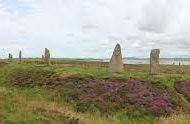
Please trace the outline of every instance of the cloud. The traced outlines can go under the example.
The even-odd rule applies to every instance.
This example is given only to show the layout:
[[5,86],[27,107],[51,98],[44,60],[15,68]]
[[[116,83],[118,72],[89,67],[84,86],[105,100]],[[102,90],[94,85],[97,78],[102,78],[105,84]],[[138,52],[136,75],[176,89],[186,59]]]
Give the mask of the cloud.
[[161,0],[157,1],[147,0],[94,0],[18,0],[0,0],[0,51],[6,51],[2,54],[6,54],[9,52],[14,52],[16,56],[20,48],[24,50],[23,54],[28,57],[40,57],[45,47],[48,47],[51,51],[54,57],[95,57],[99,58],[110,57],[114,48],[116,43],[121,43],[123,54],[125,56],[144,57],[148,57],[149,53],[152,48],[161,48],[161,55],[165,57],[186,56],[190,57],[188,52],[190,44],[190,16],[188,13],[190,10],[190,3],[186,0]]
[[157,1],[151,1],[146,5],[144,7],[144,13],[142,14],[142,18],[139,22],[139,29],[145,31],[158,33],[162,33],[165,32],[165,31],[171,22],[176,19],[176,15],[178,15],[179,8],[178,7],[176,2],[172,0],[161,0]]

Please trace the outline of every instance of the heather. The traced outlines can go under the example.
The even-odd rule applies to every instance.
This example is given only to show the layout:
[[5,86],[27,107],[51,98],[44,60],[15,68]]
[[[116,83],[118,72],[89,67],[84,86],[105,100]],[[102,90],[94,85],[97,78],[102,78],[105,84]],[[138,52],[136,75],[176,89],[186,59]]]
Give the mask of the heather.
[[120,73],[113,73],[101,68],[90,68],[72,67],[57,65],[53,65],[49,67],[38,65],[30,65],[24,64],[20,65],[16,64],[11,64],[7,65],[3,65],[0,70],[0,84],[1,82],[0,90],[1,94],[0,97],[1,101],[0,104],[2,107],[0,108],[1,120],[2,123],[24,123],[28,122],[35,123],[55,123],[59,124],[63,123],[65,118],[69,116],[70,117],[79,118],[80,123],[105,124],[109,123],[120,124],[130,123],[128,124],[143,123],[148,124],[157,123],[162,124],[171,122],[175,120],[178,122],[186,124],[190,118],[189,114],[189,102],[188,104],[186,98],[178,94],[173,86],[176,80],[186,80],[190,78],[189,75],[183,74],[168,74],[150,75],[145,72],[140,72],[128,71]]
[[178,93],[182,94],[186,97],[189,102],[190,100],[190,79],[186,80],[184,80],[176,81],[174,87]]

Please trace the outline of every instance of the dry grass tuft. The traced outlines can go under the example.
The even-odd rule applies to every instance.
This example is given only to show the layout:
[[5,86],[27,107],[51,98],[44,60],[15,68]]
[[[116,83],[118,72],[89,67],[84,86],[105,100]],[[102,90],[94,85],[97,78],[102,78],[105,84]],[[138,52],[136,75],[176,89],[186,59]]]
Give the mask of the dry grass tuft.
[[185,115],[174,115],[170,117],[162,117],[157,120],[157,124],[190,124],[190,119],[189,121]]

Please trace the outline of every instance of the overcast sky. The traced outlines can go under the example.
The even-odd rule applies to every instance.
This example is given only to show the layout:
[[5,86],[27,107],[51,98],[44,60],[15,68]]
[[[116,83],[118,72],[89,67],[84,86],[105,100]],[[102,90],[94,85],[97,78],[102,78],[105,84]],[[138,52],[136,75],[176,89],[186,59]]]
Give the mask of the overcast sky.
[[23,50],[23,55],[26,57],[36,57],[41,56],[45,47],[49,48],[53,57],[76,57],[99,58],[110,57],[117,42],[121,44],[123,56],[128,57],[148,57],[152,48],[161,48],[161,57],[190,57],[190,0],[0,0],[0,57],[6,57],[9,52],[16,56],[19,50]]

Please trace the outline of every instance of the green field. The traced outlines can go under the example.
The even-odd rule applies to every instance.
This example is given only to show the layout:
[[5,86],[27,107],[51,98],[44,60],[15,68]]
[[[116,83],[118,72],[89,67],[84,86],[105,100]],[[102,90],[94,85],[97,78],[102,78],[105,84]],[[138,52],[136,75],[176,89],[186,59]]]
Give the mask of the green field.
[[[89,108],[84,112],[76,112],[75,102],[71,100],[69,102],[70,94],[67,90],[63,91],[54,87],[43,85],[43,82],[41,82],[41,75],[48,73],[53,73],[61,75],[67,77],[73,75],[77,75],[81,77],[92,76],[98,79],[101,79],[111,77],[118,77],[127,79],[131,77],[146,80],[158,81],[175,93],[173,86],[175,80],[181,80],[190,79],[190,74],[169,74],[149,75],[148,73],[139,71],[127,71],[120,73],[113,73],[108,70],[104,68],[83,68],[75,66],[53,65],[49,67],[46,67],[42,65],[22,64],[9,64],[1,66],[0,71],[0,123],[11,124],[50,124],[63,124],[66,117],[68,116],[70,117],[79,118],[79,123],[84,124],[155,124],[190,124],[190,115],[183,112],[171,115],[166,117],[166,116],[155,117],[154,115],[146,114],[139,113],[138,111],[131,112],[132,117],[130,114],[126,114],[127,108],[122,110],[113,112],[105,116],[101,115],[99,108],[93,106]],[[19,75],[20,83],[24,85],[18,85],[20,84],[13,82],[18,73]],[[25,75],[31,75],[30,79],[27,78],[25,83]],[[186,103],[187,101],[181,94],[180,96]],[[29,82],[33,82],[33,84],[26,84]]]

